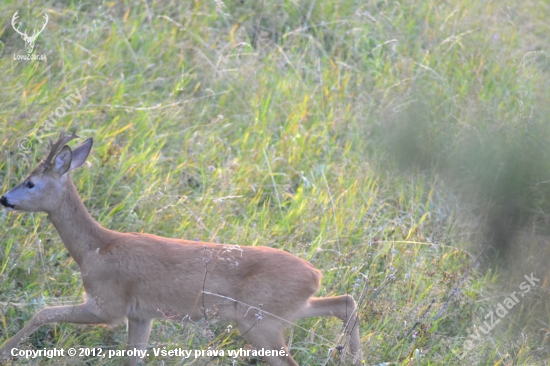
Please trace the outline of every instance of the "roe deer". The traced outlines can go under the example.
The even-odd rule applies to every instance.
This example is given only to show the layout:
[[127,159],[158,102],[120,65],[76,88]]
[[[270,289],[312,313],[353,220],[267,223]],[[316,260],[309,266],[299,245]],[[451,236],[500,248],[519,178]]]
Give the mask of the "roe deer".
[[[41,326],[50,323],[59,322],[115,325],[126,318],[128,332],[127,349],[146,350],[153,319],[175,314],[181,319],[199,320],[207,316],[206,309],[214,309],[216,317],[234,322],[245,339],[258,349],[275,350],[279,352],[262,358],[271,366],[298,365],[289,353],[284,340],[284,329],[287,324],[301,318],[324,316],[335,316],[343,321],[345,331],[350,337],[352,363],[358,365],[362,361],[356,304],[350,295],[322,298],[313,297],[320,287],[321,273],[312,264],[285,251],[266,247],[242,247],[167,238],[149,234],[116,232],[102,227],[88,213],[68,173],[81,166],[87,158],[93,143],[91,137],[73,151],[66,144],[78,135],[66,136],[63,131],[55,145],[50,141],[50,153],[30,174],[25,180],[0,198],[0,202],[6,209],[30,212],[46,212],[70,254],[79,266],[85,291],[85,302],[79,305],[48,307],[35,314],[29,322],[0,348],[0,358],[10,357],[12,349]],[[132,366],[140,360],[136,357],[129,357],[126,362]]]

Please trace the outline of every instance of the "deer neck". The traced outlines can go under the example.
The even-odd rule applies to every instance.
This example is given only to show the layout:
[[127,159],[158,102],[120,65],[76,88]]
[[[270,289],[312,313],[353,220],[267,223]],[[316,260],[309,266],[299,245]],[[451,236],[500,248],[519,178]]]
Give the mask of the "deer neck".
[[50,212],[47,212],[50,220],[58,232],[64,244],[72,257],[80,266],[86,254],[106,246],[111,240],[116,233],[103,227],[92,218],[83,203],[70,177],[68,177],[67,187],[64,197],[57,209]]

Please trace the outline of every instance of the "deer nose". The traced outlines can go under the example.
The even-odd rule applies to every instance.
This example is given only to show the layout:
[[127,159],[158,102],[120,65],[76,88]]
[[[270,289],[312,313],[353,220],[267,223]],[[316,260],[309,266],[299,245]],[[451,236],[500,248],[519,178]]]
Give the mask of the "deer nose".
[[0,199],[0,204],[3,204],[1,205],[5,207],[9,207],[11,206],[8,202],[7,198],[4,196],[3,195]]

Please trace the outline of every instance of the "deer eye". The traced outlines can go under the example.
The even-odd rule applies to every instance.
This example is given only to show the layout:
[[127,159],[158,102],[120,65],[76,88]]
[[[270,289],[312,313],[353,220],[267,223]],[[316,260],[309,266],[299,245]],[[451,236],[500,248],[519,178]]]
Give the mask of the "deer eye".
[[25,187],[31,189],[35,186],[34,183],[30,182],[32,181],[28,181],[25,183]]

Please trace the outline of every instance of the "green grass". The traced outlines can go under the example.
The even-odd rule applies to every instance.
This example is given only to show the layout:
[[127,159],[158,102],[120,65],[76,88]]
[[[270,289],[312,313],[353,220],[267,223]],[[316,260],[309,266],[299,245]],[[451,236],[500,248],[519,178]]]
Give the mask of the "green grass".
[[[4,28],[0,29],[1,96],[0,101],[0,188],[3,193],[18,183],[44,155],[48,145],[33,138],[33,131],[77,88],[85,100],[57,122],[46,135],[56,136],[59,130],[77,128],[80,137],[95,137],[90,163],[72,175],[83,200],[93,217],[110,229],[242,245],[264,245],[284,249],[310,261],[325,274],[319,296],[351,293],[360,305],[362,347],[367,365],[544,365],[549,357],[548,247],[544,227],[548,217],[548,91],[550,84],[548,2],[448,2],[264,1],[189,2],[153,1],[104,2],[100,7],[88,2],[42,2],[26,6],[4,1],[0,7]],[[76,303],[82,295],[80,273],[45,214],[0,213],[0,222],[4,228],[0,248],[0,343],[16,333],[36,311],[48,305]],[[156,347],[235,349],[245,346],[235,329],[224,326],[186,325],[157,320],[148,345]],[[339,345],[342,327],[336,319],[304,319],[287,335],[295,358],[301,365],[339,365],[339,358],[328,351]],[[42,327],[20,348],[84,347],[124,348],[125,326],[107,329],[60,324]],[[461,361],[452,351],[461,352],[472,327],[483,326],[484,316],[523,282],[532,271],[543,280],[490,332],[481,336]],[[48,62],[13,61],[13,54],[24,54],[24,43],[9,24],[16,9],[24,28],[31,29],[45,10],[51,19],[37,40],[34,54],[47,54]],[[43,359],[29,364],[83,364],[83,358]],[[150,356],[147,364],[190,364],[190,360]],[[230,365],[231,359],[203,358],[193,364]],[[475,260],[488,242],[498,249],[485,251],[499,261]],[[493,233],[500,230],[511,237],[503,251]],[[90,357],[87,365],[111,365],[120,362]],[[497,215],[516,204],[521,220],[513,214]],[[30,150],[22,152],[17,141],[30,138]],[[247,365],[247,359],[237,359],[236,364]],[[28,364],[21,358],[11,364]]]

